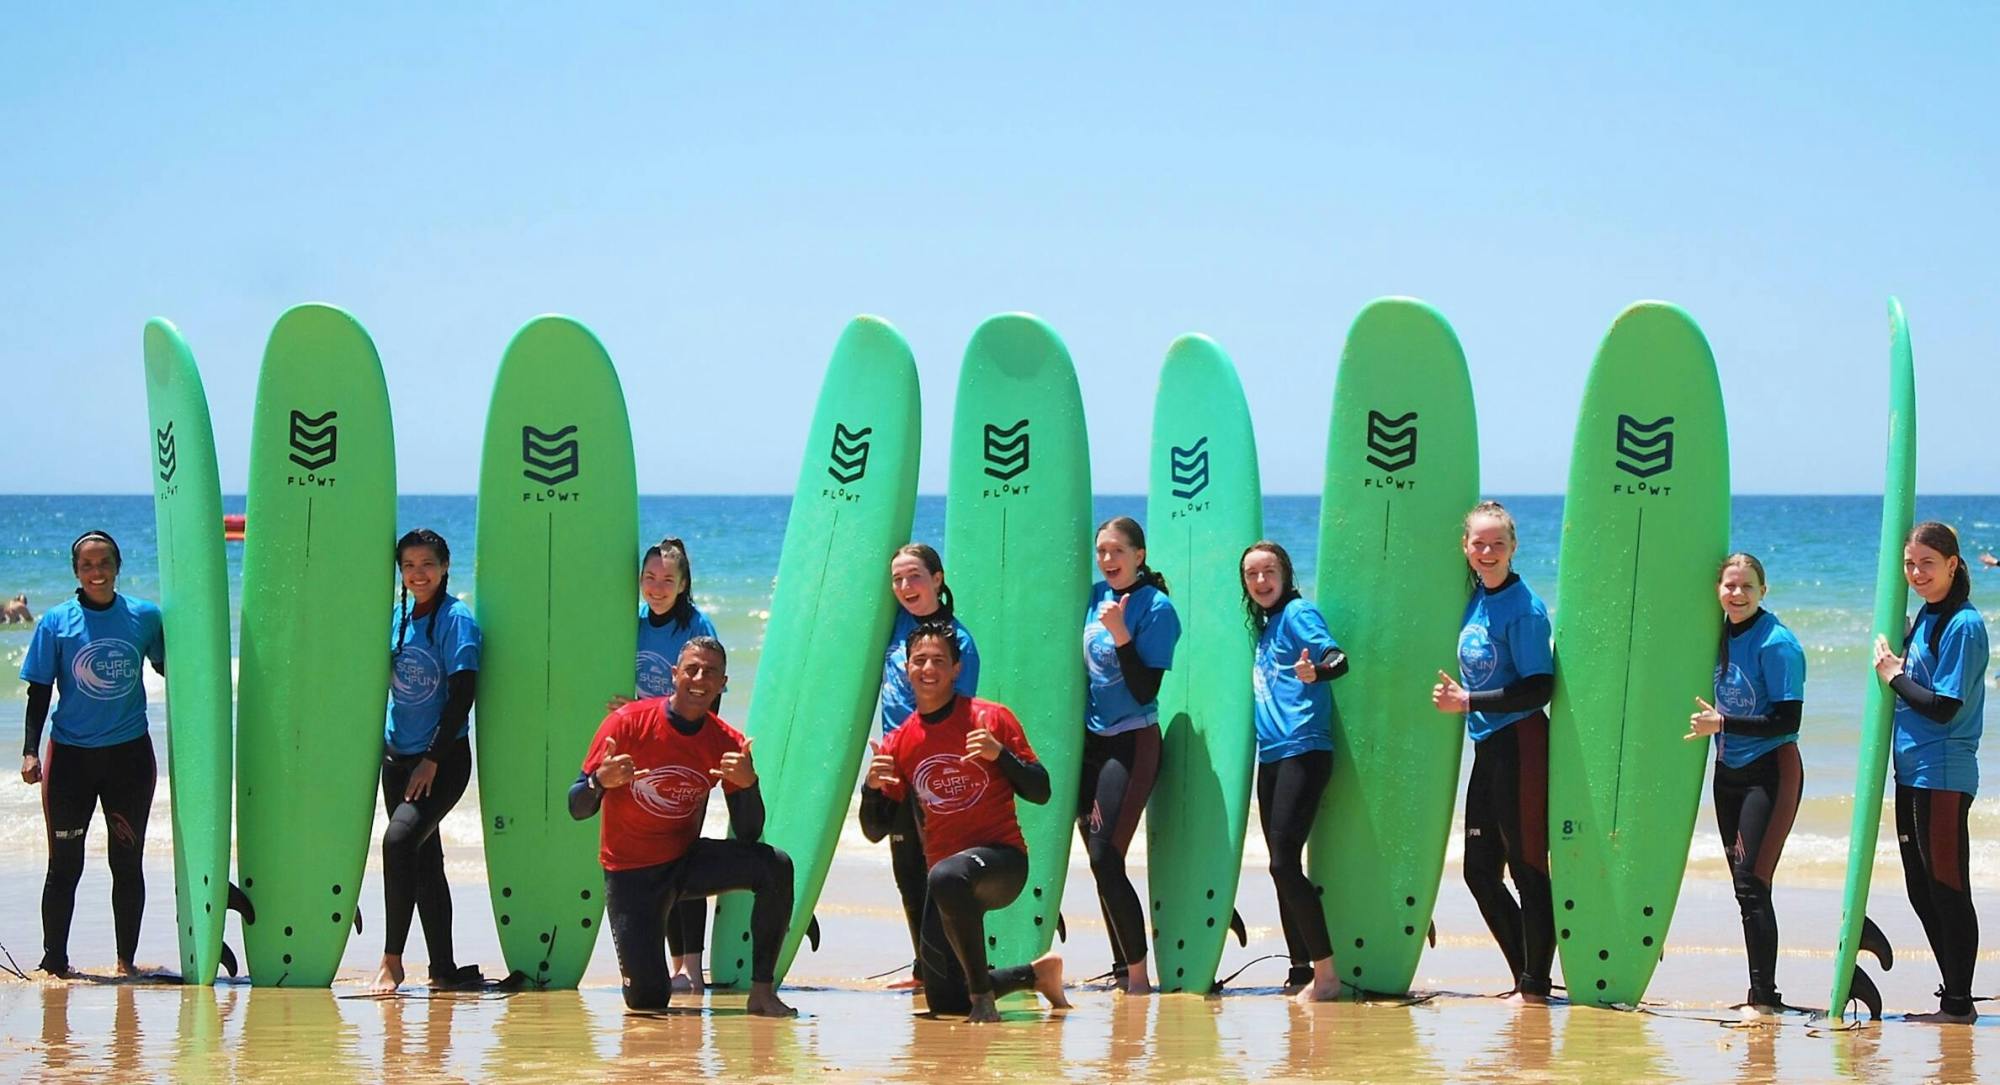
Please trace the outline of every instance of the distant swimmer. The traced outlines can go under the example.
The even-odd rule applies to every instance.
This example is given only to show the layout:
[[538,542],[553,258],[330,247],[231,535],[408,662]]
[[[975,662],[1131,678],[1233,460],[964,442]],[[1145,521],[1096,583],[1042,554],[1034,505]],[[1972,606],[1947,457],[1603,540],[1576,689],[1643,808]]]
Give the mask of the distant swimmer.
[[[1440,672],[1431,699],[1439,711],[1464,714],[1475,752],[1464,803],[1463,877],[1516,979],[1510,997],[1529,1004],[1545,1004],[1550,988],[1555,938],[1547,827],[1549,720],[1545,710],[1555,687],[1548,609],[1510,567],[1518,545],[1514,518],[1499,502],[1481,501],[1465,518],[1461,542],[1473,579],[1458,645],[1460,676]],[[1503,873],[1511,874],[1519,900],[1505,888]]]
[[1147,914],[1126,869],[1125,858],[1157,778],[1162,739],[1157,698],[1163,676],[1171,668],[1182,625],[1168,596],[1166,579],[1146,565],[1145,535],[1137,521],[1121,515],[1101,523],[1095,537],[1095,558],[1104,579],[1094,584],[1085,617],[1083,645],[1087,690],[1084,742],[1079,786],[1077,823],[1088,857],[1111,942],[1114,974],[1126,994],[1150,994]]
[[1019,991],[1036,990],[1055,1008],[1067,1008],[1060,956],[1049,953],[1031,963],[989,968],[984,915],[1013,903],[1027,883],[1028,858],[1015,807],[1016,797],[1041,805],[1052,795],[1049,773],[1037,760],[1018,721],[1007,707],[956,693],[962,661],[957,628],[938,622],[917,625],[906,639],[907,672],[914,699],[914,713],[875,747],[864,782],[860,821],[869,840],[879,840],[892,830],[904,803],[914,806],[928,870],[917,967],[928,1009],[933,1013],[966,1014],[971,1023],[999,1022],[995,998]]
[[1750,985],[1745,1005],[1748,1013],[1761,1017],[1783,1013],[1784,1003],[1774,980],[1780,940],[1771,896],[1774,873],[1802,797],[1803,767],[1797,747],[1807,666],[1803,648],[1790,630],[1761,605],[1767,591],[1764,567],[1753,554],[1731,554],[1719,569],[1717,591],[1725,622],[1724,643],[1714,674],[1711,703],[1697,696],[1687,739],[1715,739],[1713,798],[1720,837],[1731,869],[1745,937]]
[[[665,925],[676,904],[686,898],[739,890],[752,892],[751,931],[752,987],[745,1009],[758,1016],[791,1016],[797,1013],[775,994],[775,968],[793,906],[793,862],[784,852],[760,841],[766,813],[747,739],[711,711],[726,682],[726,650],[716,638],[696,635],[684,644],[674,670],[672,697],[636,701],[615,710],[600,724],[568,800],[571,816],[582,821],[602,811],[599,858],[605,872],[606,909],[621,972],[625,1002],[631,1010],[667,1009],[673,988],[666,958]],[[733,832],[731,840],[700,837],[700,815],[715,784],[723,787]]]
[[[159,607],[115,592],[122,559],[117,543],[104,531],[88,531],[71,544],[72,568],[79,585],[75,598],[47,610],[35,628],[20,675],[28,685],[22,780],[41,784],[50,859],[41,901],[45,951],[39,969],[56,976],[69,976],[68,943],[77,887],[85,866],[85,840],[94,809],[101,803],[109,836],[107,843],[118,974],[137,975],[134,960],[145,902],[143,846],[157,775],[154,750],[149,738],[142,667],[147,663],[164,676],[165,648]],[[38,756],[44,722],[52,722],[47,750]]]
[[[978,690],[979,656],[972,635],[957,615],[938,552],[928,544],[915,542],[897,548],[890,563],[890,589],[899,606],[884,654],[881,681],[881,732],[885,740],[915,713],[915,702],[907,671],[906,639],[920,623],[939,623],[953,628],[960,650],[960,671],[953,687],[958,694],[971,698]],[[907,798],[900,804],[889,834],[892,873],[900,896],[913,950],[913,977],[891,987],[922,987],[914,973],[916,956],[920,953],[923,914],[928,870],[915,818],[915,800]]]
[[381,845],[387,931],[382,958],[370,990],[392,993],[406,978],[402,959],[414,912],[421,921],[428,953],[430,986],[440,989],[466,988],[484,982],[477,966],[458,966],[454,956],[451,895],[445,874],[440,824],[464,794],[472,773],[470,718],[476,694],[483,639],[471,609],[449,593],[450,551],[445,539],[429,529],[416,529],[398,540],[395,556],[403,590],[390,622],[391,684],[380,779],[388,823]]
[[1946,524],[1930,521],[1914,525],[1904,545],[1904,574],[1909,585],[1924,601],[1898,655],[1883,636],[1875,638],[1875,671],[1896,695],[1893,728],[1896,827],[1908,894],[1941,970],[1938,1011],[1906,1016],[1907,1021],[1972,1025],[1978,1018],[1971,992],[1979,939],[1977,914],[1969,888],[1969,809],[1976,793],[1989,643],[1984,620],[1970,602],[1970,577],[1953,530]]
[[35,620],[35,616],[29,606],[25,593],[15,595],[12,599],[0,604],[0,624],[32,624]]
[[[641,562],[636,665],[634,696],[612,695],[606,709],[614,710],[636,699],[671,696],[673,689],[673,668],[685,643],[697,635],[721,639],[709,618],[693,601],[691,564],[684,541],[669,535],[647,549]],[[673,961],[672,985],[677,992],[705,988],[703,956],[708,915],[706,896],[692,896],[681,899],[667,923],[668,948]],[[697,816],[696,835],[700,834],[706,811],[705,805]]]
[[2000,558],[1989,552],[1984,552],[1979,555],[1979,559],[1981,564],[1989,568],[2000,567]]
[[1239,568],[1249,620],[1257,635],[1252,676],[1254,726],[1258,752],[1257,801],[1291,967],[1285,986],[1305,1002],[1337,999],[1342,987],[1334,966],[1334,952],[1318,893],[1304,871],[1303,854],[1333,768],[1332,720],[1335,710],[1329,683],[1347,673],[1349,664],[1317,607],[1302,597],[1296,586],[1292,561],[1282,545],[1265,539],[1249,546],[1242,555]]

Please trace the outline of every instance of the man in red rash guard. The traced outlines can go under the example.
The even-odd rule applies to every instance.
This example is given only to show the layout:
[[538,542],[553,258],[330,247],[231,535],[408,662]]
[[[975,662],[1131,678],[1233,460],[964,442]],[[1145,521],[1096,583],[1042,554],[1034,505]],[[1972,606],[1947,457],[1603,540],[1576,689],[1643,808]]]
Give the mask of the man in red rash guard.
[[1047,802],[1051,787],[1047,770],[1037,761],[1017,720],[1005,706],[956,694],[954,687],[960,668],[960,647],[953,629],[943,624],[922,624],[907,640],[907,668],[917,711],[875,749],[866,778],[860,814],[865,835],[877,841],[892,828],[898,804],[914,790],[916,816],[928,866],[927,895],[917,967],[929,1009],[934,1013],[965,1013],[973,1023],[999,1021],[995,997],[1033,988],[1057,1008],[1065,1008],[1060,957],[1050,953],[1030,964],[988,970],[983,916],[1014,901],[1027,881],[1028,861],[1014,806],[1016,796],[1038,804]]
[[[672,990],[665,951],[665,918],[682,898],[752,890],[752,987],[745,1009],[760,1016],[790,1016],[797,1013],[774,994],[775,963],[793,905],[793,863],[785,853],[759,841],[766,816],[747,739],[711,711],[726,682],[726,652],[717,639],[700,635],[686,641],[675,667],[673,695],[629,703],[612,712],[600,726],[568,799],[571,815],[581,821],[602,810],[600,860],[605,872],[607,914],[621,970],[625,1003],[633,1010],[667,1008]],[[723,786],[735,839],[712,839],[699,836],[708,790],[718,782]]]

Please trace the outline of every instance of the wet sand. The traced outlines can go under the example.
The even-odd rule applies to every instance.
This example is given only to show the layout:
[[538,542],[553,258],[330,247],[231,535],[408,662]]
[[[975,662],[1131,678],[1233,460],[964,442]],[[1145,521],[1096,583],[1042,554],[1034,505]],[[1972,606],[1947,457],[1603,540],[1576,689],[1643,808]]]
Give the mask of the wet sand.
[[[430,997],[416,984],[389,1001],[360,997],[380,950],[380,878],[371,868],[365,897],[366,933],[352,939],[332,992],[80,982],[0,982],[0,1071],[16,1079],[510,1080],[726,1077],[732,1080],[1220,1080],[1487,1081],[1814,1080],[1967,1081],[2000,1074],[2000,1015],[1969,1029],[1891,1022],[1834,1036],[1809,1027],[1803,1017],[1753,1029],[1727,1025],[1747,983],[1734,900],[1727,882],[1696,874],[1684,888],[1670,942],[1643,1013],[1576,1008],[1520,1009],[1490,997],[1510,984],[1453,864],[1437,912],[1439,945],[1425,955],[1416,984],[1437,997],[1416,1005],[1346,1003],[1302,1008],[1277,995],[1283,960],[1256,961],[1220,999],[1185,995],[1133,1000],[1095,984],[1073,991],[1070,1013],[1014,1006],[998,1029],[919,1017],[921,1001],[866,978],[905,964],[907,941],[882,848],[842,846],[818,911],[826,936],[820,953],[802,952],[785,995],[804,1015],[791,1023],[746,1017],[740,993],[712,992],[660,1016],[625,1013],[609,941],[601,938],[583,991]],[[1839,902],[1836,888],[1786,885],[1781,871],[1778,900],[1787,945],[1778,976],[1792,1003],[1815,1005],[1825,996]],[[1898,949],[1897,967],[1877,976],[1892,1014],[1932,1009],[1936,972],[1893,870],[1878,874],[1875,915]],[[458,959],[503,972],[477,853],[452,853]],[[1071,939],[1062,948],[1073,980],[1102,973],[1110,957],[1085,867],[1074,864],[1064,906]],[[1283,948],[1268,878],[1254,847],[1238,897],[1251,944],[1227,948],[1224,973]],[[4,864],[5,944],[24,967],[39,957],[39,861]],[[95,854],[81,890],[71,954],[82,968],[110,971],[108,878]],[[153,853],[148,875],[149,911],[140,962],[172,958],[170,856]],[[2000,904],[1990,892],[1981,901],[1985,930],[2000,931]],[[420,933],[413,932],[407,966],[421,978],[426,957]],[[2000,952],[1982,955],[1983,991],[2000,976]]]

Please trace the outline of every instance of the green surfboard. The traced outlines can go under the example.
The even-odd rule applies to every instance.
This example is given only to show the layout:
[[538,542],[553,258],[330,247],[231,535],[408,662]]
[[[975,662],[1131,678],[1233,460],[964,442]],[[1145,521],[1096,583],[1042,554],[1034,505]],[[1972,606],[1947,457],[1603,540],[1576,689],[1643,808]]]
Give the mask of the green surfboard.
[[[1906,630],[1908,589],[1902,566],[1903,545],[1914,518],[1916,413],[1913,359],[1906,316],[1898,299],[1888,301],[1890,339],[1888,421],[1882,518],[1878,547],[1878,566],[1871,637],[1883,636],[1898,646]],[[1859,972],[1856,961],[1864,940],[1866,910],[1881,820],[1881,812],[1892,733],[1893,695],[1874,675],[1871,662],[1862,722],[1843,904],[1843,917],[1828,1004],[1828,1018],[1843,1020],[1848,1003],[1857,986],[1872,995],[1873,982]]]
[[1478,498],[1479,464],[1475,407],[1466,362],[1455,333],[1435,309],[1416,299],[1388,298],[1367,305],[1350,328],[1335,380],[1319,535],[1317,599],[1331,631],[1350,657],[1350,673],[1334,682],[1334,769],[1309,842],[1308,875],[1319,890],[1339,974],[1345,983],[1366,991],[1397,995],[1409,990],[1430,926],[1450,834],[1463,744],[1463,719],[1437,712],[1427,697],[1439,671],[1457,674],[1456,645],[1468,591],[1468,569],[1459,544],[1463,518]]
[[[884,586],[890,556],[911,534],[921,439],[921,401],[914,359],[900,332],[879,318],[862,315],[849,323],[835,347],[812,421],[790,513],[746,730],[767,811],[764,840],[788,853],[795,865],[794,911],[777,964],[777,979],[783,980],[808,927],[853,798],[879,689],[882,651],[893,625],[896,603]],[[750,894],[726,893],[717,907],[710,974],[714,983],[746,987],[751,980]]]
[[611,694],[629,691],[637,637],[630,615],[638,532],[635,462],[625,399],[613,362],[592,332],[567,317],[542,315],[515,334],[500,362],[486,420],[476,524],[476,613],[484,639],[474,733],[489,892],[506,967],[537,988],[573,988],[589,964],[603,913],[603,873],[597,857],[598,822],[571,819],[566,801]]
[[1163,744],[1159,772],[1147,811],[1148,875],[1157,981],[1162,992],[1210,992],[1234,912],[1255,756],[1251,671],[1254,638],[1247,625],[1238,566],[1243,550],[1262,535],[1262,499],[1252,418],[1235,368],[1221,348],[1206,336],[1186,334],[1172,343],[1162,367],[1154,407],[1147,520],[1149,564],[1168,579],[1183,635],[1158,694]]
[[977,631],[981,656],[980,697],[1009,706],[1051,778],[1052,796],[1047,804],[1016,803],[1030,864],[1026,886],[1015,903],[986,917],[990,961],[997,965],[1023,964],[1048,950],[1058,923],[1075,820],[1084,713],[1083,618],[1091,582],[1091,504],[1088,441],[1079,387],[1067,349],[1049,326],[1027,314],[1003,314],[983,321],[967,345],[956,394],[946,514],[947,566],[957,609]]
[[272,331],[260,372],[252,429],[241,617],[237,804],[240,883],[256,914],[244,927],[251,978],[259,986],[327,986],[335,974],[356,916],[376,797],[388,688],[387,617],[392,595],[396,488],[390,408],[379,358],[369,336],[350,315],[327,305],[305,304],[286,311]]
[[221,527],[222,508],[215,447],[203,382],[192,354],[176,328],[164,319],[153,319],[144,328],[144,359],[153,455],[153,478],[163,632],[173,651],[168,660],[168,753],[175,868],[176,930],[183,981],[192,984],[213,984],[221,957],[231,838],[232,724],[233,697],[227,569]]
[[1661,956],[1686,865],[1709,745],[1684,741],[1694,698],[1711,690],[1721,619],[1713,584],[1729,543],[1729,470],[1725,414],[1711,350],[1692,318],[1672,305],[1643,301],[1622,312],[1602,343],[1587,380],[1574,443],[1564,514],[1554,632],[1556,672],[1549,743],[1549,831],[1557,942],[1570,998],[1581,1004],[1637,1005]]

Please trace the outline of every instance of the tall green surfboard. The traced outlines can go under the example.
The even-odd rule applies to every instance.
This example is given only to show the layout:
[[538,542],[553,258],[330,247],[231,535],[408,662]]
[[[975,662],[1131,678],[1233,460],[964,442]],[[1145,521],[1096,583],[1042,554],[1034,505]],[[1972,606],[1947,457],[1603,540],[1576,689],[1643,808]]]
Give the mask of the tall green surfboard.
[[183,981],[192,984],[212,984],[220,961],[228,888],[231,823],[233,695],[227,570],[220,524],[222,513],[217,461],[205,391],[194,357],[174,325],[156,318],[144,326],[144,356],[150,425],[163,632],[173,651],[168,660],[168,747],[175,868],[176,930]]
[[[890,556],[911,534],[921,439],[921,404],[915,361],[901,334],[885,320],[863,315],[850,322],[836,344],[813,417],[788,522],[746,729],[767,812],[763,840],[787,852],[795,864],[794,909],[777,965],[777,979],[785,975],[805,934],[855,792],[879,687],[882,652],[894,622],[896,602],[885,587]],[[716,910],[710,975],[717,984],[746,987],[751,979],[750,894],[725,894]]]
[[1557,942],[1570,998],[1581,1004],[1637,1005],[1660,958],[1683,877],[1709,749],[1684,740],[1694,697],[1710,691],[1721,621],[1713,584],[1729,542],[1729,471],[1725,414],[1711,350],[1693,319],[1673,305],[1643,301],[1622,312],[1602,343],[1587,380],[1574,443],[1564,514],[1554,632],[1556,671],[1549,744],[1549,831]]
[[356,915],[376,798],[388,688],[387,616],[392,601],[395,512],[395,463],[389,403],[379,358],[367,333],[345,311],[309,303],[286,311],[273,329],[260,371],[252,429],[243,581],[237,745],[239,875],[256,917],[244,927],[251,978],[259,986],[327,986],[335,974]]
[[1428,935],[1449,839],[1463,743],[1463,719],[1437,712],[1427,697],[1439,671],[1457,673],[1456,645],[1468,591],[1468,570],[1459,544],[1464,516],[1478,497],[1479,466],[1475,407],[1466,362],[1453,330],[1438,311],[1416,299],[1386,298],[1365,307],[1350,329],[1338,368],[1330,423],[1319,537],[1317,600],[1331,630],[1350,658],[1350,672],[1332,684],[1335,707],[1333,772],[1309,841],[1308,873],[1321,895],[1339,976],[1360,990],[1393,994],[1407,992]]
[[574,988],[588,966],[602,918],[604,881],[598,858],[598,822],[571,819],[566,801],[611,694],[629,691],[637,638],[629,606],[637,564],[638,519],[634,454],[625,400],[612,360],[588,328],[564,316],[541,316],[515,334],[500,362],[486,420],[476,524],[476,613],[484,637],[474,735],[490,899],[507,968],[537,988]]
[[1158,777],[1147,810],[1148,874],[1157,983],[1163,992],[1209,993],[1231,925],[1246,827],[1255,752],[1251,674],[1254,639],[1247,625],[1238,566],[1243,550],[1262,535],[1262,503],[1256,447],[1250,412],[1234,366],[1219,346],[1204,335],[1185,335],[1173,342],[1162,367],[1154,407],[1147,520],[1148,564],[1167,577],[1183,633],[1158,695],[1163,744]]
[[[1866,911],[1880,826],[1885,780],[1893,730],[1894,695],[1874,676],[1871,664],[1863,714],[1840,933],[1827,1014],[1830,1019],[1843,1020],[1848,1001],[1858,986],[1875,999],[1872,981],[1859,972],[1856,962],[1867,926]],[[1916,415],[1913,358],[1906,317],[1898,299],[1888,301],[1890,342],[1888,419],[1884,490],[1872,632],[1899,646],[1906,630],[1908,589],[1902,566],[1903,545],[1914,519]]]
[[1068,351],[1052,329],[1034,316],[1005,313],[982,322],[966,348],[956,393],[946,515],[947,565],[956,607],[976,632],[981,654],[980,697],[1009,706],[1051,778],[1052,795],[1048,804],[1015,803],[1030,861],[1027,883],[1014,904],[986,916],[990,960],[997,965],[1023,964],[1048,950],[1058,922],[1075,820],[1084,710],[1083,620],[1091,582],[1091,504],[1088,441],[1079,387]]

